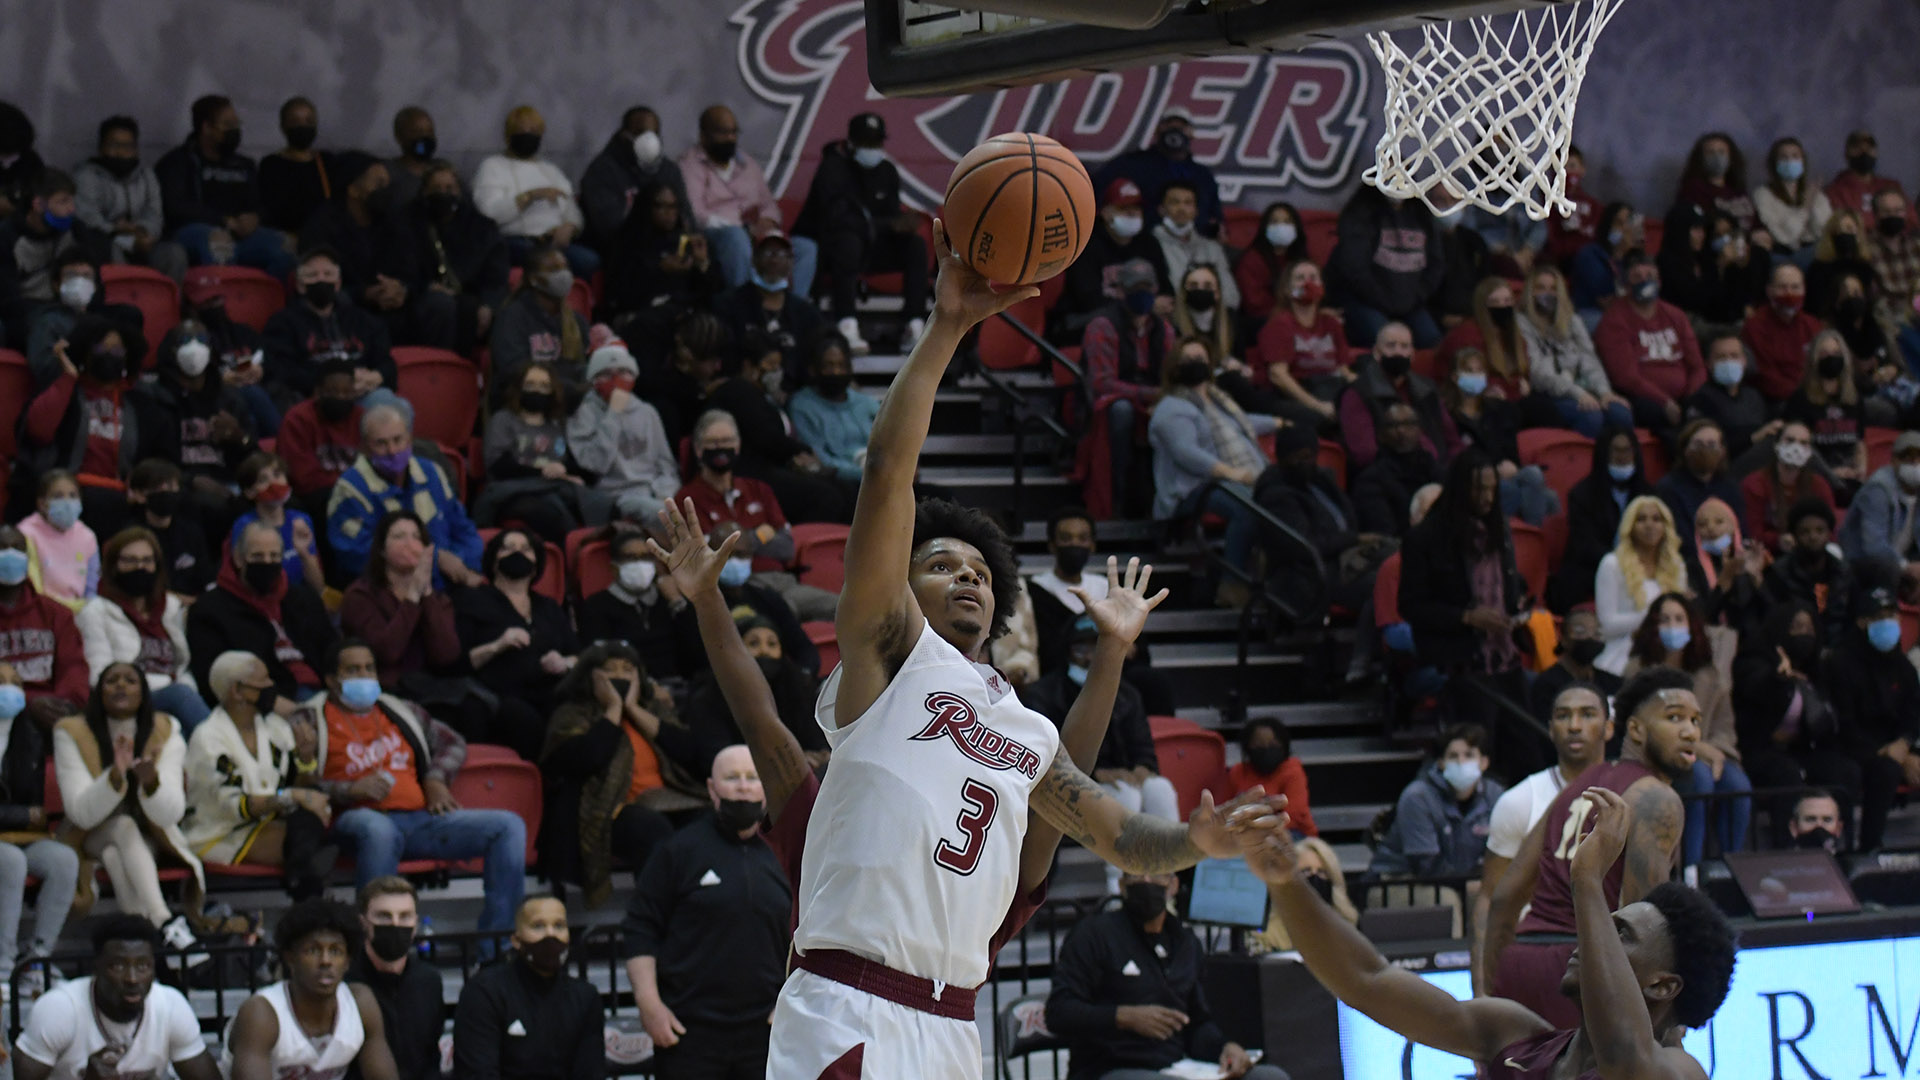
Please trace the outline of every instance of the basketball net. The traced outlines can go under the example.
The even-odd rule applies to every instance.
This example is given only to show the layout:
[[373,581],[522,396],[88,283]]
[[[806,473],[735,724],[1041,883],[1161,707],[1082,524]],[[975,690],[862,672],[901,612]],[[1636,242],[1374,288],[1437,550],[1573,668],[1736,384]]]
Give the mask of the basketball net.
[[1367,36],[1386,77],[1385,130],[1376,148],[1376,163],[1362,178],[1393,198],[1420,200],[1441,215],[1471,204],[1500,215],[1518,206],[1534,221],[1574,212],[1574,203],[1565,196],[1566,167],[1579,91],[1594,44],[1623,0],[1575,0],[1511,14],[1424,25],[1419,48],[1410,53],[1384,31]]

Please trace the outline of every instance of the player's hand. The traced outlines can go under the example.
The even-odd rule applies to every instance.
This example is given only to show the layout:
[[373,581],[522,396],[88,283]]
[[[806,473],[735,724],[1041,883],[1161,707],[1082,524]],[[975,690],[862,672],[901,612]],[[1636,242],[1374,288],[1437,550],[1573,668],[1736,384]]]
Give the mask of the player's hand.
[[1632,821],[1630,806],[1620,794],[1606,788],[1594,787],[1586,790],[1584,797],[1596,804],[1591,831],[1577,844],[1571,863],[1571,875],[1577,881],[1583,879],[1596,883],[1602,880],[1623,852]]
[[642,1006],[640,1011],[643,1026],[651,1038],[656,1049],[674,1047],[678,1042],[680,1036],[685,1034],[686,1029],[665,1004],[661,1004],[652,1007]]
[[[1283,884],[1296,879],[1297,863],[1291,836],[1286,827],[1287,815],[1283,813],[1276,814],[1263,805],[1249,805],[1235,810],[1226,816],[1228,830],[1250,870],[1267,884]],[[1284,804],[1284,795],[1278,800]]]
[[1152,571],[1151,565],[1143,565],[1137,556],[1129,560],[1123,581],[1119,571],[1117,557],[1109,556],[1106,569],[1108,588],[1106,597],[1096,602],[1078,585],[1068,590],[1079,598],[1087,614],[1092,620],[1100,637],[1127,643],[1135,641],[1143,630],[1148,613],[1170,596],[1166,588],[1149,597],[1147,590]]
[[1267,796],[1261,787],[1256,786],[1220,807],[1215,806],[1210,792],[1203,790],[1200,803],[1189,817],[1189,840],[1206,855],[1215,858],[1233,858],[1241,855],[1246,843],[1229,829],[1228,819],[1237,814],[1250,812],[1251,808],[1261,808],[1266,812],[1250,815],[1242,826],[1243,830],[1258,832],[1285,831],[1287,819],[1284,809],[1287,799],[1282,795]]
[[1189,1023],[1189,1016],[1174,1009],[1157,1005],[1129,1005],[1117,1007],[1115,1015],[1116,1025],[1121,1029],[1155,1041],[1169,1040]]
[[668,549],[649,537],[648,547],[680,592],[690,599],[708,591],[717,590],[720,573],[743,534],[736,532],[726,537],[717,548],[710,547],[704,535],[695,524],[700,518],[690,497],[681,505],[669,500],[659,514],[668,531]]
[[934,250],[938,258],[938,274],[935,284],[934,319],[946,322],[958,331],[964,331],[1019,302],[1040,296],[1040,290],[1034,286],[1014,287],[998,292],[984,276],[967,264],[949,245],[942,221],[937,217],[933,222]]

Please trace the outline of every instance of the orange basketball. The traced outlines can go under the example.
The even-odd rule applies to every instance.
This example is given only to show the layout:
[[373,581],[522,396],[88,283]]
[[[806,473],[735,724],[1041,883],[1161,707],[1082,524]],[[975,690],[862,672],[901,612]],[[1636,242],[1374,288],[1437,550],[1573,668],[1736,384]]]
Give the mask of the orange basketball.
[[1089,241],[1095,220],[1095,199],[1089,174],[1074,154],[1049,137],[1027,133],[995,135],[972,150],[955,166],[948,184],[942,218],[948,242],[960,257],[992,282],[1010,285],[1032,284],[1059,275],[1080,255]]

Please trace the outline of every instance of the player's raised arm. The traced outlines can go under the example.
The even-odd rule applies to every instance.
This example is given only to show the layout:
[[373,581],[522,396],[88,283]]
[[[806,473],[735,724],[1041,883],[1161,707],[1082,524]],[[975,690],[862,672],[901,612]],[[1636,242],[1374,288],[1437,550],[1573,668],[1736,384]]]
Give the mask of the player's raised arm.
[[933,312],[923,333],[891,385],[872,427],[854,518],[845,551],[846,575],[835,620],[843,667],[835,709],[838,727],[852,723],[876,700],[918,639],[922,619],[907,582],[914,533],[915,505],[912,486],[940,382],[963,337],[976,323],[1039,293],[1036,287],[1013,288],[1000,293],[949,249],[941,221],[934,220],[934,248],[939,261]]
[[668,548],[648,539],[649,548],[694,607],[703,644],[724,699],[748,747],[763,786],[768,818],[777,821],[789,797],[800,786],[809,770],[802,747],[780,718],[772,692],[754,657],[748,651],[718,586],[719,575],[738,539],[738,532],[725,537],[718,549],[711,548],[695,523],[700,520],[690,498],[683,507],[668,501],[660,515],[668,531]]
[[[1053,827],[1124,871],[1137,874],[1171,873],[1186,868],[1207,857],[1237,857],[1239,848],[1225,825],[1225,814],[1240,807],[1270,802],[1258,786],[1216,809],[1210,793],[1203,792],[1201,802],[1185,824],[1127,810],[1113,796],[1079,769],[1063,753],[1058,755],[1031,795],[1032,810]],[[1283,814],[1265,817],[1258,829],[1283,828]]]
[[1339,1000],[1412,1041],[1483,1062],[1514,1042],[1552,1030],[1547,1021],[1515,1002],[1494,997],[1461,1001],[1416,975],[1388,963],[1356,927],[1346,921],[1297,874],[1293,845],[1285,829],[1260,829],[1257,810],[1241,810],[1229,816],[1230,827],[1250,867],[1268,886],[1273,905],[1312,975]]

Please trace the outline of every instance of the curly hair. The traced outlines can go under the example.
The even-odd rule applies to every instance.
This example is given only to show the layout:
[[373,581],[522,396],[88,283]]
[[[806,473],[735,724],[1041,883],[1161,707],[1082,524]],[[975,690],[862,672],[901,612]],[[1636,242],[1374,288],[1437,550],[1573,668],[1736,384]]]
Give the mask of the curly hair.
[[295,903],[285,911],[275,928],[274,941],[276,951],[284,956],[297,948],[302,941],[317,933],[331,931],[342,935],[350,955],[357,955],[361,946],[362,927],[360,918],[353,906],[337,900],[316,897]]
[[1613,706],[1615,717],[1623,722],[1630,720],[1648,701],[1663,691],[1674,690],[1693,691],[1695,686],[1694,676],[1663,664],[1642,671],[1626,683],[1614,697]]
[[1019,584],[1018,563],[1004,531],[994,519],[979,509],[962,506],[947,499],[931,498],[917,503],[911,549],[916,552],[927,542],[941,538],[952,538],[971,545],[979,551],[987,565],[995,608],[988,634],[989,641],[1004,633],[1015,603]]
[[1702,1027],[1715,1014],[1729,991],[1738,945],[1735,931],[1705,894],[1677,882],[1665,882],[1652,889],[1645,898],[1665,919],[1675,972],[1683,983],[1674,1001],[1674,1022],[1690,1028]]

